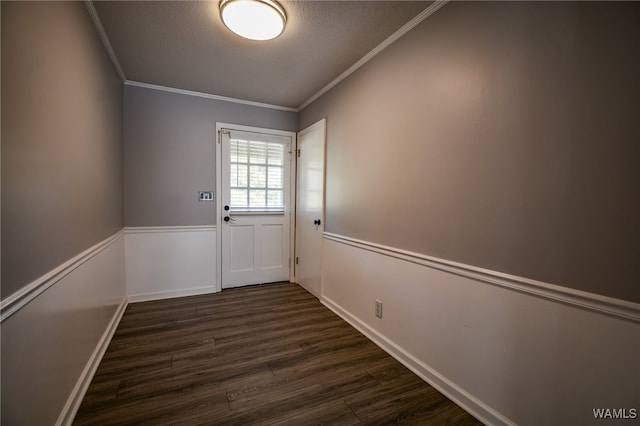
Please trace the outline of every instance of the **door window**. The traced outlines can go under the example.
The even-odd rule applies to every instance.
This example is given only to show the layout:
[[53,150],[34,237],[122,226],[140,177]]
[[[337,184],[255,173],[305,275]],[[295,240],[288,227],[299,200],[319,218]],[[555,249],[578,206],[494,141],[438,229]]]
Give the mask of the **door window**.
[[284,188],[284,166],[285,146],[280,143],[237,139],[230,139],[230,207],[232,211],[285,211]]

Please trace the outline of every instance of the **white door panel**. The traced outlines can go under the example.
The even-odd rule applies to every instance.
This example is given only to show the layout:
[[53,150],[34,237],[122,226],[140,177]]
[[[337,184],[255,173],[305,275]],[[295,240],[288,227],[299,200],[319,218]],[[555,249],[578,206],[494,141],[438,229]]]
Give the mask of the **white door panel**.
[[231,272],[239,272],[252,271],[255,267],[254,250],[247,250],[247,247],[253,247],[255,243],[255,225],[234,225],[229,226],[228,234],[230,234],[229,243],[230,247],[229,268]]
[[[288,262],[288,255],[286,261],[283,256],[286,254],[285,249],[284,226],[280,224],[270,224],[262,226],[261,236],[262,240],[261,254],[262,260],[262,268],[269,269],[286,267]],[[280,250],[274,249],[280,247]]]
[[321,294],[322,233],[324,228],[324,192],[325,170],[325,119],[298,133],[298,137],[297,180],[296,190],[297,194],[296,211],[296,258],[295,275],[297,283],[319,298]]
[[293,138],[289,136],[227,129],[222,129],[220,138],[221,172],[220,202],[221,216],[220,226],[221,238],[221,288],[227,288],[255,284],[290,280],[291,211],[291,154]]

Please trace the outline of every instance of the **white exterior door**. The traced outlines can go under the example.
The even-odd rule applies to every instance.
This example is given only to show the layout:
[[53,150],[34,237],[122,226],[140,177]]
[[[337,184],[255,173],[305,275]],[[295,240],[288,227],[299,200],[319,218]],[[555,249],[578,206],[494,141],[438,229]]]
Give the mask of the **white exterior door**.
[[221,288],[228,288],[247,285],[290,280],[291,213],[291,165],[293,137],[289,136],[237,130],[231,128],[220,130],[221,180],[219,207],[220,211],[219,231],[221,235]]
[[296,210],[296,259],[295,272],[296,282],[318,298],[321,296],[322,233],[324,228],[324,192],[325,170],[325,119],[298,133],[297,185]]

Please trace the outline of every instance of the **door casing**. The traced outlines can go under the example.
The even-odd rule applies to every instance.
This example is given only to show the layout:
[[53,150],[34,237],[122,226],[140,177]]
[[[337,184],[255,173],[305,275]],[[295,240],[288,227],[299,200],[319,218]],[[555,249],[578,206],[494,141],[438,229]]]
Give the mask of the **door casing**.
[[[326,165],[326,118],[317,122],[298,132],[298,152],[297,163],[296,198],[296,211],[295,254],[294,252],[296,282],[308,291],[320,299],[322,294],[322,256],[323,234],[325,223],[325,207]],[[321,205],[318,213],[309,215],[310,210],[315,212],[315,208],[306,209],[299,204],[311,194],[302,194],[303,189],[301,173],[305,172],[304,165],[309,163],[310,158],[317,161],[318,157],[309,157],[310,151],[305,148],[305,138],[308,134],[318,139],[310,141],[315,144],[321,141],[322,164],[321,177],[322,193],[320,199]],[[313,219],[321,219],[321,224],[313,231]],[[300,257],[300,263],[297,262]]]
[[289,203],[290,209],[290,241],[289,280],[294,281],[294,271],[293,258],[295,242],[295,219],[296,169],[295,153],[297,149],[297,136],[296,132],[278,130],[226,123],[217,122],[215,139],[216,149],[216,193],[215,197],[216,217],[216,291],[222,291],[222,219],[223,215],[220,195],[222,194],[222,164],[221,141],[221,130],[226,129],[290,137],[291,141],[292,160],[290,170],[290,176],[289,176],[291,187]]

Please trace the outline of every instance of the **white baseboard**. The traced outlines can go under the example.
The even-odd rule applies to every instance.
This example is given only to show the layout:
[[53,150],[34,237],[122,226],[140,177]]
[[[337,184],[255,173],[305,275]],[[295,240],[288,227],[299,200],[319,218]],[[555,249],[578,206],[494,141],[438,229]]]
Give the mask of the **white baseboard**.
[[205,286],[199,287],[176,290],[170,290],[158,292],[142,294],[131,295],[127,296],[129,303],[133,303],[156,300],[190,296],[214,293],[218,291],[215,286]]
[[2,323],[2,424],[70,424],[124,310],[126,306],[125,283],[125,248],[123,231],[120,231],[70,260],[37,280],[9,305]]
[[85,395],[99,365],[107,349],[128,304],[125,297],[118,307],[85,367],[65,405],[56,423],[56,426],[64,426],[71,425]]
[[433,369],[381,334],[376,330],[342,308],[330,298],[322,297],[321,303],[327,307],[347,322],[410,370],[479,420],[488,425],[512,425],[511,421],[500,414]]
[[[401,253],[332,237],[324,240],[322,298],[323,303],[419,376],[483,422],[497,425],[520,424],[601,424],[593,416],[593,408],[636,408],[640,389],[640,370],[636,369],[640,353],[635,306],[630,302],[606,300],[582,295],[570,301],[574,294],[554,289],[542,295],[532,287],[524,290],[509,280],[505,286],[490,281],[489,274],[483,271],[484,280],[473,271],[420,259]],[[375,300],[383,301],[383,318],[376,318]]]

